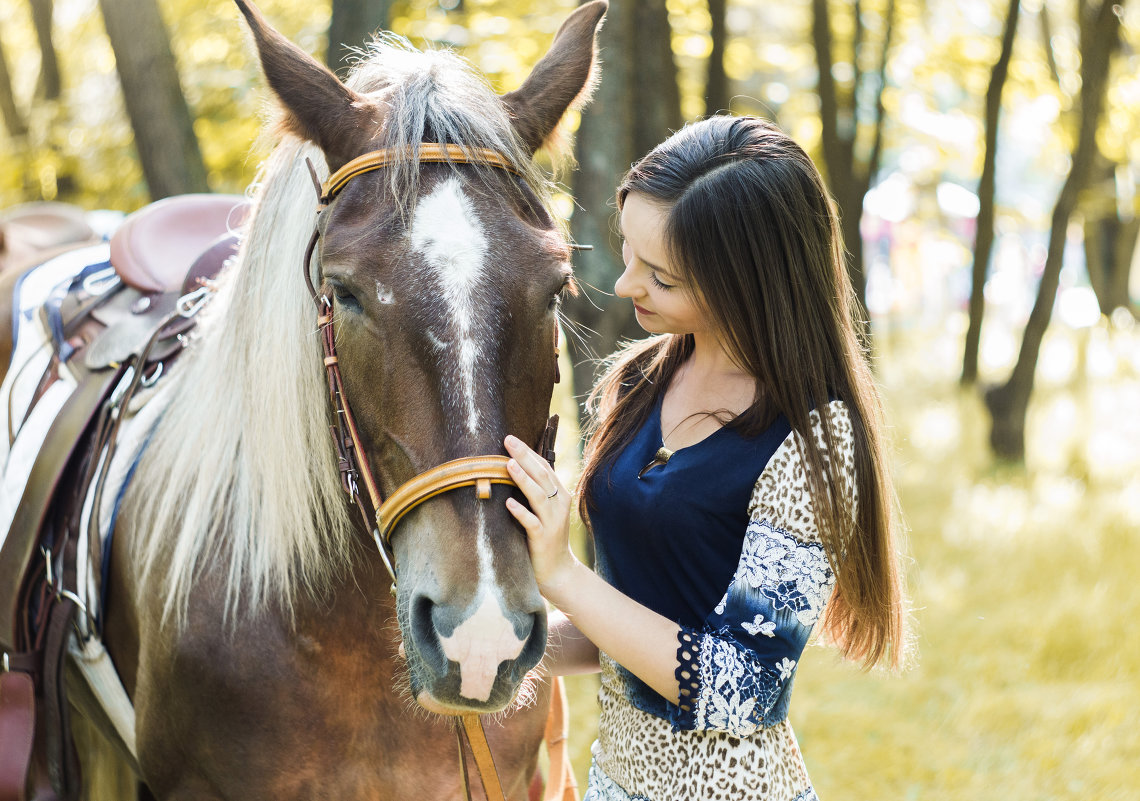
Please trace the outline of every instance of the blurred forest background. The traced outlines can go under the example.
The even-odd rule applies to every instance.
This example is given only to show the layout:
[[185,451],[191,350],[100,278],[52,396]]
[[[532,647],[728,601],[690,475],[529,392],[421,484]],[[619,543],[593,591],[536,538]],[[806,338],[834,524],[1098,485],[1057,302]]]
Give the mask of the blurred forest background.
[[[1140,269],[1134,269],[1140,225],[1140,0],[639,0],[613,0],[602,38],[603,78],[590,109],[569,121],[578,168],[560,167],[558,208],[578,241],[597,246],[575,259],[579,277],[593,288],[568,310],[584,338],[572,341],[575,384],[580,395],[593,380],[591,356],[608,354],[620,338],[638,335],[629,310],[605,294],[619,272],[611,193],[630,163],[687,120],[724,110],[773,118],[814,155],[842,211],[851,274],[868,314],[867,335],[886,401],[909,553],[919,658],[903,676],[860,673],[819,648],[804,657],[791,714],[820,796],[825,799],[1134,799],[1140,796],[1140,639],[1127,634],[1140,614],[1134,575],[1140,560]],[[2,0],[0,15],[0,208],[43,199],[128,212],[162,196],[185,192],[245,192],[270,144],[257,136],[269,104],[244,27],[230,0]],[[328,42],[358,44],[376,27],[389,28],[421,45],[454,47],[481,68],[500,92],[515,88],[545,49],[574,0],[262,0],[261,7],[283,33],[342,72],[349,52]],[[594,725],[593,677],[572,679],[575,764],[583,783]]]

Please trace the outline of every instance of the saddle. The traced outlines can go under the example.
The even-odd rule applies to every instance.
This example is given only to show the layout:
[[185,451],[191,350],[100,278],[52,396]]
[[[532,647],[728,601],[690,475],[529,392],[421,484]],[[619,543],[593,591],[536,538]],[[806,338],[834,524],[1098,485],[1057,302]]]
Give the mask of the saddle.
[[77,570],[81,512],[89,492],[102,493],[101,471],[109,463],[118,427],[138,389],[152,385],[188,343],[195,315],[212,293],[212,280],[238,248],[233,230],[243,219],[249,206],[241,196],[189,195],[163,199],[129,216],[110,242],[110,263],[91,265],[69,284],[57,289],[39,312],[53,343],[51,359],[34,393],[32,407],[65,372],[76,384],[46,433],[0,552],[0,775],[0,801],[79,797],[78,762],[71,741],[62,667],[78,612],[94,620],[79,592]]
[[83,210],[67,204],[55,202],[35,202],[21,205],[10,209],[0,216],[0,271],[24,269],[45,261],[52,256],[78,245],[100,241],[99,237],[87,221]]

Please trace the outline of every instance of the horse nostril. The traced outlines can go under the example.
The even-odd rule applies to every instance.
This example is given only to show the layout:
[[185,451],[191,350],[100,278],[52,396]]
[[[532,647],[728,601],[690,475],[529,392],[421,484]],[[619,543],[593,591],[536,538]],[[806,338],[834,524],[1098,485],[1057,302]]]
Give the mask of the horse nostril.
[[411,637],[416,653],[427,668],[437,675],[444,675],[448,669],[448,661],[443,652],[435,623],[436,605],[427,595],[419,595],[414,598],[411,605]]
[[547,618],[545,610],[529,615],[530,625],[530,631],[524,635],[526,642],[516,661],[524,673],[539,663],[544,654],[547,640]]

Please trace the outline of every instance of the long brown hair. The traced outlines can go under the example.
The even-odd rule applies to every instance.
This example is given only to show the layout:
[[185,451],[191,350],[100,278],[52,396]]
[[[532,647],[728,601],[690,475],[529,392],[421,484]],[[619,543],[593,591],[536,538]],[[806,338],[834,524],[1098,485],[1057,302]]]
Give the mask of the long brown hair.
[[[819,172],[805,152],[776,126],[758,118],[717,116],[684,127],[633,166],[617,190],[619,209],[632,191],[666,207],[665,237],[671,266],[678,271],[734,361],[757,379],[757,393],[752,406],[728,423],[747,436],[761,432],[781,413],[789,420],[805,464],[816,523],[837,582],[820,627],[845,656],[869,666],[883,660],[898,667],[905,653],[905,603],[896,541],[895,502],[881,432],[881,404],[866,354],[854,330],[857,303],[845,265],[836,210]],[[693,348],[691,335],[661,335],[630,343],[615,354],[586,404],[591,417],[579,508],[588,521],[591,482],[632,438]],[[825,457],[837,450],[828,403],[836,398],[846,404],[854,435],[855,494],[843,491],[850,483],[841,474],[841,460]],[[816,409],[822,419],[823,447],[813,437],[810,414]]]

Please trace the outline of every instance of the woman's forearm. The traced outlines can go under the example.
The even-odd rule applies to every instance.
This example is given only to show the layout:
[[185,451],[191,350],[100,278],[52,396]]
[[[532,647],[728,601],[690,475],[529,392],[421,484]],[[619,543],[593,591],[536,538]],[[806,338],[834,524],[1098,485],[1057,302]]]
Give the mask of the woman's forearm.
[[676,675],[679,626],[675,623],[624,595],[580,562],[555,585],[543,588],[545,596],[563,612],[568,622],[591,642],[669,701],[677,704],[679,697],[679,686]]
[[548,675],[570,675],[595,672],[599,671],[598,647],[588,638],[560,611],[555,608],[548,616],[548,639],[546,653],[539,668]]

